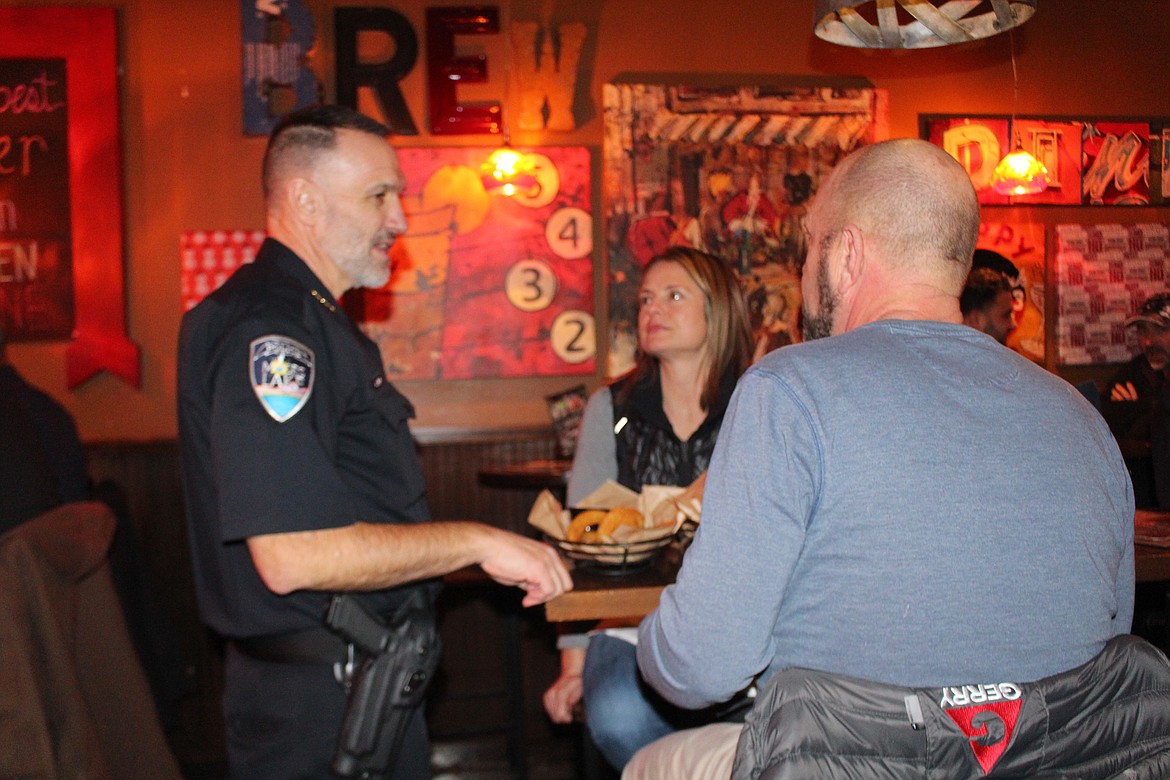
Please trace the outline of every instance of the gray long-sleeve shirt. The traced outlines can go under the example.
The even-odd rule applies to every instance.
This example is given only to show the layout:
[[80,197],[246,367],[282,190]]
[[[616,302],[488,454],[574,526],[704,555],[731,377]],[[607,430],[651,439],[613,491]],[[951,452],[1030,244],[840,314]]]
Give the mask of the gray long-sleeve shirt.
[[1131,628],[1133,590],[1133,495],[1115,440],[1098,414],[1071,386],[970,328],[942,323],[886,320],[828,339],[784,348],[764,358],[742,378],[724,420],[707,481],[701,526],[677,579],[639,631],[638,659],[645,678],[669,700],[692,709],[725,699],[755,678],[788,666],[802,666],[900,685],[935,685],[1003,680],[1031,681],[1076,666],[1094,657],[1108,639]]

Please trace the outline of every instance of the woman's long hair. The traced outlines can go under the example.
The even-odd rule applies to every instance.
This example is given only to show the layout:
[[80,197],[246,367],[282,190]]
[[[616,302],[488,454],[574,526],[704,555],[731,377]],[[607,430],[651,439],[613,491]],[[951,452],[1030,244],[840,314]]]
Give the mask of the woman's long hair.
[[[700,400],[700,407],[706,412],[717,401],[723,376],[730,371],[736,379],[750,366],[753,350],[747,304],[741,286],[731,270],[721,259],[700,250],[682,246],[670,248],[652,258],[642,270],[643,277],[654,265],[663,262],[677,263],[685,270],[703,294],[705,318],[707,325],[707,342],[704,364],[708,372]],[[658,372],[658,358],[645,353],[639,345],[632,381],[625,385],[622,401],[635,384]]]

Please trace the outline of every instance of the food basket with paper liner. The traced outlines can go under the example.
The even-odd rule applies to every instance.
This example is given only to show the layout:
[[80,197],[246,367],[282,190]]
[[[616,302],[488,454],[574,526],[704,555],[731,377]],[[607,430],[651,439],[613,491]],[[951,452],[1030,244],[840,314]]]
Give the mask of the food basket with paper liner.
[[529,515],[529,523],[538,528],[571,560],[579,566],[605,573],[621,573],[638,569],[648,564],[677,537],[684,522],[698,520],[704,476],[687,488],[664,486],[646,486],[640,494],[609,480],[580,502],[580,506],[572,510],[564,509],[549,491],[544,491],[538,498]]

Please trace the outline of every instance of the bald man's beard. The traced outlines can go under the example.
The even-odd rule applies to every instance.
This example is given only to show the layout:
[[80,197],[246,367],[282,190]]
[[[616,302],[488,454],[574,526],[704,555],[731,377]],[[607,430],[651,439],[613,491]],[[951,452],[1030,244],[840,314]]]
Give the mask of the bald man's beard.
[[830,286],[828,277],[827,264],[822,262],[819,267],[817,280],[818,300],[818,314],[814,316],[809,313],[807,304],[802,304],[802,332],[804,341],[809,341],[828,337],[832,335],[832,322],[834,313],[840,298],[834,294]]

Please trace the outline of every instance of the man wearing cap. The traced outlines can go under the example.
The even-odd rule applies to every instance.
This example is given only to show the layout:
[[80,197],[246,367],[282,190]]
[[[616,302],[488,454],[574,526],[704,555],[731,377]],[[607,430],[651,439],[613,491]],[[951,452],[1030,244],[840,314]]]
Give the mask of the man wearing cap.
[[1120,369],[1109,384],[1107,396],[1102,405],[1102,413],[1118,441],[1131,473],[1137,506],[1170,508],[1170,423],[1167,419],[1168,399],[1167,375],[1170,370],[1170,293],[1160,293],[1149,297],[1125,325],[1133,331],[1142,353]]

